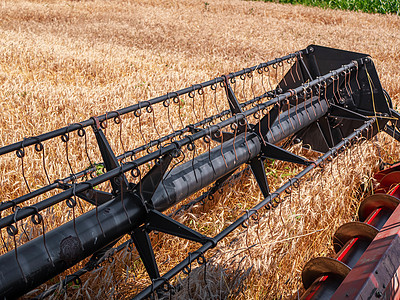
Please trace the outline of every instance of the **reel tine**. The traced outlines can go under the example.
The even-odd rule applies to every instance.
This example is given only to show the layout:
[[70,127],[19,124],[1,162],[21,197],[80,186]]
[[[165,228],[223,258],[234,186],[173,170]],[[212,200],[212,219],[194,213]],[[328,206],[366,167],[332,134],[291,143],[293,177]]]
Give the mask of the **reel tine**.
[[44,145],[38,139],[37,145],[36,143],[34,147],[36,152],[41,153],[42,157],[42,167],[44,171],[47,181],[49,185],[51,184],[49,176],[47,170],[46,166],[45,151]]
[[[12,226],[21,233],[9,237],[10,246],[1,235],[5,248],[10,248],[13,239],[16,258],[27,248],[18,246],[31,238],[26,218],[30,216],[33,223],[42,227],[30,228],[33,234],[42,234],[45,260],[54,267],[54,262],[58,261],[56,248],[61,246],[55,234],[67,227],[84,251],[90,254],[98,253],[97,241],[109,245],[127,233],[140,229],[143,234],[142,239],[152,248],[147,231],[157,230],[153,218],[158,217],[170,226],[167,233],[173,232],[179,228],[192,240],[202,244],[198,251],[189,253],[188,263],[184,269],[188,274],[188,292],[190,297],[195,297],[189,283],[192,263],[231,231],[241,224],[246,224],[245,241],[249,259],[254,259],[255,252],[250,227],[255,228],[258,241],[262,244],[258,210],[264,207],[269,210],[267,218],[270,239],[278,238],[281,234],[274,225],[287,229],[289,222],[284,213],[287,209],[281,205],[278,212],[271,211],[287,199],[292,210],[292,197],[300,198],[310,186],[307,180],[300,186],[300,179],[325,160],[327,152],[312,163],[285,149],[289,144],[285,139],[296,134],[329,113],[325,108],[334,103],[339,104],[356,89],[359,80],[365,85],[364,74],[358,76],[358,67],[365,68],[366,62],[359,60],[360,65],[351,63],[318,77],[309,68],[308,51],[300,52],[249,68],[174,92],[115,111],[108,111],[103,115],[78,123],[71,124],[63,129],[33,138],[24,139],[16,150],[28,194],[17,201],[9,201],[16,205],[32,199],[38,203],[20,208],[16,206],[12,220],[7,216],[0,219],[1,228]],[[194,205],[207,197],[212,201],[215,191],[229,192],[240,173],[247,170],[241,167],[255,158],[260,159],[259,169],[265,167],[263,161],[274,151],[280,154],[283,161],[299,162],[306,166],[299,174],[272,194],[264,193],[265,198],[249,210],[246,205],[245,214],[235,220],[213,238],[203,237],[199,234],[161,214],[186,198],[192,201],[181,206],[178,211],[191,210]],[[27,147],[35,144],[49,186],[45,186],[46,191],[30,190],[37,183],[31,179],[29,160],[24,158]],[[337,156],[335,166],[340,177],[341,168],[354,161],[353,155],[344,138],[329,149],[345,150],[340,162]],[[53,161],[58,152],[65,156],[61,163],[63,172],[70,171],[69,177],[56,181],[53,188],[49,181],[54,175]],[[165,280],[153,271],[151,288],[154,293],[160,286],[160,282],[169,284],[172,275],[168,271]],[[99,148],[95,158],[91,151],[93,146],[85,130],[88,125],[93,127]],[[55,205],[65,202],[69,209],[61,217],[47,214],[42,210],[55,211]],[[93,226],[96,237],[86,237],[81,229],[87,218]],[[375,135],[375,127],[369,128],[375,120],[369,119],[358,128],[368,128],[364,135],[367,139]],[[103,209],[110,209],[117,225],[110,229],[109,222],[103,221]],[[43,142],[60,136],[62,143],[56,144],[60,151],[53,151],[52,147],[44,147]],[[82,206],[83,193],[92,194],[88,202],[95,205],[94,209],[84,214],[89,206]],[[124,135],[132,124],[137,139],[127,140]],[[81,157],[90,163],[89,169],[77,172]],[[319,187],[324,188],[322,169],[312,173],[314,179],[320,178]],[[129,171],[134,179],[132,183],[116,180]],[[46,226],[60,221],[64,224],[50,233]],[[159,167],[163,158],[169,158],[168,165],[159,173]],[[64,281],[74,280],[81,285],[79,272]],[[136,116],[132,120],[122,119],[123,115],[129,112]],[[157,208],[153,201],[160,192],[161,205]],[[105,261],[120,248],[120,244],[110,250]],[[91,171],[102,173],[88,180],[86,175]],[[100,152],[105,170],[98,170],[102,163],[96,163]],[[256,131],[253,121],[265,117]],[[84,154],[82,139],[72,139],[74,130],[84,141]],[[271,137],[263,132],[267,120]],[[56,264],[57,271],[64,272],[70,265],[60,267]],[[207,192],[193,200],[189,197],[203,191]],[[288,196],[280,198],[281,193],[290,187]],[[235,207],[232,212],[234,216],[244,209]],[[368,83],[376,89],[380,87],[375,80]],[[110,275],[117,288],[121,281]],[[151,271],[151,263],[155,262],[155,258],[144,267]],[[112,142],[120,155],[114,156]],[[268,143],[275,144],[274,148],[262,147]],[[27,268],[21,276],[29,278]],[[256,216],[255,223],[250,222],[251,215]],[[113,260],[110,265],[113,269],[118,262]],[[204,274],[204,283],[208,286],[207,274]],[[99,265],[100,258],[96,257],[94,265]],[[90,249],[84,249],[84,245],[95,245]],[[277,181],[282,181],[283,175],[278,174]],[[54,193],[56,188],[62,188],[61,193]],[[178,158],[173,165],[169,165],[173,158]],[[236,101],[236,91],[242,101]],[[192,175],[178,177],[186,172]],[[130,154],[132,162],[125,160]],[[78,183],[78,179],[83,177],[83,182]],[[79,204],[80,212],[74,208]],[[206,145],[197,141],[202,139]],[[35,239],[28,244],[34,245]],[[193,208],[192,213],[199,211]],[[113,193],[107,193],[111,188]]]
[[175,131],[174,127],[171,121],[170,108],[170,96],[168,92],[167,96],[168,94],[168,99],[164,101],[163,105],[167,108],[167,116],[169,125],[172,131],[172,132],[176,132]]
[[24,159],[25,155],[24,144],[25,138],[24,140],[21,144],[21,147],[16,152],[17,157],[20,159],[21,163],[21,170],[23,178],[27,188],[29,194],[31,191],[31,190],[29,186],[28,182],[25,175],[24,166]]

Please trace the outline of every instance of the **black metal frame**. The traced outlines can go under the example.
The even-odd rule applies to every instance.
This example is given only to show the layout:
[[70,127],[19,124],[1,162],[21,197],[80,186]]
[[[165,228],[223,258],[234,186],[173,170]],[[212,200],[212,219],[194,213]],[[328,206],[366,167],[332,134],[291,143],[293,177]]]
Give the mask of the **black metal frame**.
[[[72,209],[76,204],[75,195],[95,205],[95,209],[46,234],[47,244],[45,250],[33,257],[30,248],[39,248],[39,238],[1,256],[0,261],[3,270],[15,270],[17,265],[20,271],[0,283],[0,292],[9,297],[21,295],[90,255],[92,259],[102,257],[107,249],[111,249],[124,234],[130,234],[153,284],[134,298],[148,296],[197,259],[263,207],[270,207],[276,197],[330,157],[335,155],[363,135],[370,139],[381,127],[399,141],[400,135],[397,125],[400,115],[390,108],[371,59],[367,55],[326,48],[312,45],[296,53],[197,85],[72,125],[0,148],[0,155],[14,151],[20,156],[24,157],[24,148],[33,145],[39,145],[43,141],[91,126],[96,138],[106,172],[99,176],[76,184],[75,175],[47,186],[11,201],[0,204],[0,212],[53,189],[60,188],[65,190],[29,207],[16,209],[14,213],[0,219],[0,229],[7,227],[7,231],[15,236],[17,229],[17,221],[30,217],[39,218],[41,211],[64,200]],[[230,109],[193,125],[179,130],[158,140],[118,156],[114,154],[102,130],[103,122],[129,112],[136,112],[179,95],[188,94],[219,83],[224,87]],[[218,186],[228,179],[245,162],[249,166],[264,196],[262,201],[212,239],[199,233],[163,214],[162,211],[183,200],[186,196],[170,201],[167,189],[179,191],[187,189],[187,197],[215,181]],[[230,84],[233,78],[295,58],[301,63],[295,63],[274,91],[265,93],[243,104],[239,103]],[[149,235],[154,230],[170,234],[202,244],[200,248],[179,264],[161,277],[158,269]],[[303,165],[305,169],[271,195],[264,167],[266,157]],[[193,142],[206,137],[222,142],[221,147],[208,153],[208,160],[202,161],[204,154],[168,172],[172,159],[179,156],[183,147],[193,147]],[[315,150],[324,154],[313,162],[275,145],[288,138],[301,139]],[[204,183],[199,186],[185,186],[174,181],[172,176],[179,177],[174,170],[192,172],[191,168],[197,163],[210,171],[199,175]],[[129,183],[125,175],[129,171],[140,172],[138,167],[149,162],[154,162],[154,166],[137,184]],[[132,161],[120,164],[121,159],[158,144],[158,149]],[[94,186],[110,180],[112,193],[95,190]],[[268,113],[255,124],[250,124],[247,118],[264,111]],[[206,124],[222,115],[229,115],[230,117],[206,128],[196,126]],[[165,145],[160,145],[161,142],[188,132],[192,133]],[[222,129],[232,124],[237,126],[235,134],[224,133]],[[215,172],[213,160],[223,161],[226,167],[221,167]],[[231,150],[243,153],[240,159],[228,157]],[[20,265],[18,257],[27,261],[34,260],[28,267]],[[300,86],[292,75],[300,70]],[[156,193],[161,201],[161,205],[154,203]],[[253,103],[258,104],[246,110],[241,108]],[[390,117],[397,122],[386,126]],[[78,173],[84,175],[91,171],[86,170]],[[197,182],[196,171],[192,169]],[[107,217],[111,210],[112,218]]]

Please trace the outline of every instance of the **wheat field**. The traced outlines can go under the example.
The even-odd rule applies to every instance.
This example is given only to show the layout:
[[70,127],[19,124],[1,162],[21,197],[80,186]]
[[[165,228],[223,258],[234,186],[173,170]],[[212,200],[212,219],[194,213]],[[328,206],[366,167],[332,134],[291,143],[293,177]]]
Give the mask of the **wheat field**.
[[[99,1],[3,0],[0,5],[0,147],[30,137],[186,87],[305,48],[309,43],[370,54],[374,61],[383,86],[391,96],[395,107],[400,103],[400,17],[393,15],[377,15],[271,3],[231,0]],[[331,237],[338,226],[356,218],[357,205],[373,183],[370,178],[378,169],[380,155],[385,162],[391,163],[399,159],[395,141],[380,133],[373,141],[365,142],[341,155],[322,170],[316,170],[273,211],[264,211],[246,227],[236,231],[206,255],[206,267],[195,264],[189,277],[181,273],[172,283],[178,287],[175,298],[212,299],[288,299],[302,293],[301,272],[303,266],[311,257],[333,255]],[[125,249],[116,255],[114,260],[82,277],[82,286],[72,285],[66,291],[55,294],[53,299],[128,299],[151,283],[136,253]],[[254,178],[247,174],[228,186],[210,202],[193,207],[189,213],[176,216],[179,221],[204,234],[213,236],[262,199]],[[166,116],[158,112],[157,123],[154,127],[150,118],[143,125],[143,132],[139,132],[132,119],[124,118],[123,143],[119,141],[119,127],[115,125],[106,131],[116,153],[121,154],[124,149],[132,149],[169,130]],[[63,145],[49,142],[46,147],[47,172],[51,181],[88,167],[83,148],[79,143],[71,144],[70,167],[66,160]],[[0,158],[1,201],[12,200],[28,191],[21,172],[21,162],[12,153]],[[159,234],[151,237],[162,274],[186,257],[197,245]],[[36,189],[47,183],[41,167],[42,157],[28,149],[24,169],[30,188]],[[290,164],[276,162],[267,168],[272,191],[302,169]],[[46,215],[46,229],[50,230],[71,219],[60,205]],[[42,286],[30,296],[42,291],[79,267],[79,265]],[[94,161],[102,161],[94,146],[87,150]],[[12,240],[1,230],[7,245],[12,248]],[[309,155],[296,146],[291,150],[304,155]],[[35,236],[39,231],[28,227],[28,234]],[[25,243],[25,237],[21,234],[17,243]],[[186,123],[194,122],[189,116],[184,116]],[[220,100],[220,109],[228,106]],[[83,204],[83,212],[92,206]]]

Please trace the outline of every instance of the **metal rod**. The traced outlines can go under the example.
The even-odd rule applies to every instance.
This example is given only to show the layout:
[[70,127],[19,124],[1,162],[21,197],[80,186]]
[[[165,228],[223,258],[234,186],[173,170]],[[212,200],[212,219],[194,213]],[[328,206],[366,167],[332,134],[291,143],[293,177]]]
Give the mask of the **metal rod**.
[[[198,84],[161,96],[146,101],[142,101],[137,104],[133,105],[114,111],[98,116],[97,118],[100,122],[120,116],[161,102],[170,99],[171,97],[184,95],[199,89],[213,85],[225,81],[224,77],[217,77],[217,78]],[[73,124],[50,132],[33,137],[29,137],[23,140],[0,148],[0,155],[6,154],[19,149],[63,135],[95,124],[94,118],[91,118],[82,122]],[[298,56],[306,50],[302,50],[264,63],[232,73],[227,75],[228,78],[233,78],[245,74],[253,72],[255,70],[263,68]]]
[[[93,172],[97,169],[93,167],[76,173],[63,179],[57,181],[51,184],[38,189],[26,194],[22,196],[6,202],[0,204],[0,212],[15,206],[33,198],[39,196],[56,188],[60,188],[60,182],[65,184],[71,181],[82,177]],[[147,149],[153,146],[159,145],[159,143],[188,132],[190,127],[187,127],[176,131],[157,140],[153,140],[146,144],[129,151],[117,156],[118,162],[125,158],[138,153]],[[222,116],[230,114],[232,112],[229,110],[225,110],[220,113],[209,117],[201,121],[194,124],[193,125],[195,128],[211,122],[212,121]],[[257,101],[266,97],[265,94],[247,101],[241,104],[240,103],[241,107],[245,107]]]
[[168,281],[179,273],[188,265],[204,254],[209,249],[214,248],[217,244],[219,242],[247,220],[258,211],[267,205],[284,191],[311,171],[321,163],[331,156],[341,148],[347,145],[350,140],[360,135],[363,131],[371,126],[376,120],[374,117],[369,120],[364,122],[364,124],[358,128],[352,133],[335,146],[331,148],[328,152],[323,155],[282,186],[251,209],[241,216],[233,223],[223,230],[209,241],[195,251],[190,253],[188,257],[182,261],[169,271],[157,280],[154,280],[152,284],[135,296],[133,299],[142,299],[151,295],[153,291],[154,291],[161,287]]
[[0,212],[12,207],[14,207],[19,204],[35,197],[39,196],[56,188],[59,187],[59,183],[55,182],[54,184],[48,185],[36,190],[22,196],[6,202],[0,204]]
[[[293,95],[293,90],[282,94],[272,99],[225,120],[216,125],[213,125],[208,128],[200,130],[190,136],[174,142],[131,162],[128,162],[115,169],[109,171],[97,177],[80,184],[75,184],[75,193],[79,193],[113,178],[138,167],[159,157],[191,143],[210,134],[214,134],[223,128],[237,122],[266,108],[277,103],[280,103]],[[10,215],[0,219],[0,228],[3,228],[15,222],[30,216],[37,211],[41,211],[49,207],[73,196],[74,192],[72,188],[48,198],[38,203],[33,205],[27,209],[21,208],[16,215]],[[300,93],[306,89],[315,86],[324,82],[330,78],[361,64],[362,63],[354,61],[342,67],[301,86],[294,89],[295,93]]]

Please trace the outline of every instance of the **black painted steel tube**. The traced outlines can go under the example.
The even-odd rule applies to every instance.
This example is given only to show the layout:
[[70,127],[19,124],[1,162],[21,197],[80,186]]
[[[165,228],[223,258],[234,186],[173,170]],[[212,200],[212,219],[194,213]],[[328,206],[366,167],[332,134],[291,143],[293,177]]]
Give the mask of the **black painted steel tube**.
[[[98,221],[95,209],[79,217],[73,222],[67,223],[45,234],[46,247],[44,247],[43,237],[39,237],[17,248],[17,256],[14,249],[0,257],[0,295],[13,298],[21,295],[72,266],[78,262],[142,224],[146,213],[138,198],[126,195],[124,201],[126,213],[119,197],[98,207]],[[235,169],[257,155],[261,149],[260,141],[257,135],[253,133],[244,133],[237,136],[235,140],[228,141],[210,151],[211,163],[207,153],[196,157],[194,163],[196,170],[196,182],[191,161],[174,169],[164,183],[160,185],[158,191],[165,192],[162,186],[167,186],[171,199],[165,195],[157,198],[156,209],[163,210],[172,206],[177,202]],[[169,177],[181,190],[174,193],[169,185]],[[185,194],[182,189],[181,183],[186,181]],[[213,169],[211,161],[217,173],[213,174]],[[83,249],[79,246],[82,242]]]
[[[95,209],[77,218],[75,224],[69,222],[46,234],[46,247],[44,247],[43,237],[39,237],[17,248],[17,256],[14,250],[0,257],[0,294],[11,296],[20,295],[26,292],[72,266],[81,260],[139,226],[143,221],[145,212],[132,195],[131,199],[126,197],[124,202],[128,210],[124,211],[119,199],[112,200],[98,208],[99,221],[96,219]],[[245,132],[205,153],[171,170],[165,177],[164,181],[158,187],[152,199],[154,207],[160,211],[165,210],[239,167],[258,155],[261,150],[261,141],[257,133]],[[304,106],[303,110],[307,108],[311,110],[311,99]],[[280,140],[292,133],[288,130],[288,135],[279,135]],[[75,189],[75,193],[80,191],[78,184]],[[84,251],[78,247],[81,241]],[[302,106],[297,111],[302,115]],[[27,210],[17,212],[17,216]],[[5,275],[13,272],[12,277]],[[69,254],[63,254],[66,248]],[[288,114],[282,118],[287,120]],[[281,125],[275,124],[272,128]],[[113,231],[112,227],[119,229]],[[290,118],[296,118],[290,114]],[[321,113],[325,110],[320,108]],[[128,217],[132,224],[127,221]],[[18,270],[21,265],[22,271]],[[313,117],[318,118],[319,114]]]
[[270,130],[267,134],[265,138],[270,143],[276,143],[282,140],[304,128],[311,124],[320,118],[327,113],[328,109],[328,102],[324,99],[320,100],[317,96],[302,103],[297,107],[292,107],[288,110],[279,115],[278,119],[273,123]]
[[214,247],[224,238],[232,232],[260,210],[269,204],[283,192],[315,168],[320,164],[325,162],[331,156],[338,152],[341,148],[349,145],[349,141],[360,136],[363,131],[371,127],[376,120],[375,118],[371,118],[358,128],[351,134],[335,146],[331,148],[328,152],[321,156],[313,163],[308,166],[293,178],[289,179],[285,184],[278,189],[240,217],[234,222],[223,230],[213,238],[195,251],[191,252],[189,256],[174,267],[157,280],[153,281],[153,284],[149,286],[134,297],[133,299],[142,299],[151,295],[156,289],[163,287],[165,283],[182,271],[185,267],[203,255],[205,252]]
[[196,157],[194,159],[176,167],[168,174],[162,184],[159,185],[152,199],[154,207],[159,211],[163,211],[183,200],[225,175],[229,173],[258,155],[261,150],[261,145],[259,137],[254,133],[242,133],[235,138],[215,148],[210,151]]
[[[80,184],[77,184],[74,191],[78,193],[88,189],[92,186],[95,186],[117,176],[122,172],[126,172],[155,159],[160,156],[175,150],[177,146],[181,147],[190,143],[207,135],[212,134],[229,125],[235,123],[272,105],[283,102],[294,94],[299,94],[308,88],[322,84],[334,76],[362,64],[363,63],[354,61],[346,65],[345,65],[338,69],[320,77],[308,83],[307,86],[300,86],[290,91],[280,95],[270,100],[245,111],[219,123],[218,125],[214,125],[195,133],[189,137],[184,138],[155,152],[150,153],[132,162],[126,163],[119,168],[111,170],[104,174]],[[19,214],[10,216],[0,219],[0,229],[11,224],[15,221],[17,221],[32,215],[32,211],[40,211],[46,208],[73,196],[73,188],[51,197],[37,204],[32,205],[33,209],[31,210],[22,210]]]
[[59,187],[59,183],[56,182],[54,183],[38,189],[22,196],[17,198],[12,201],[7,201],[0,204],[0,212],[12,207],[14,207],[19,204],[33,198],[43,194],[52,190],[58,187]]
[[[145,101],[140,102],[137,104],[133,105],[105,114],[98,116],[97,118],[100,122],[120,116],[134,111],[140,109],[168,100],[176,96],[180,96],[212,85],[226,81],[224,77],[218,77],[214,79],[204,82],[200,84],[196,84],[191,87],[186,88],[158,97]],[[22,141],[11,144],[0,148],[0,155],[2,155],[19,149],[25,147],[57,137],[95,124],[94,118],[90,118],[90,119],[61,128],[57,130],[34,137],[29,137]],[[264,63],[232,73],[227,75],[228,78],[233,78],[241,75],[250,73],[258,69],[261,69],[298,56],[306,50],[302,50]]]
[[76,218],[75,223],[71,221],[45,234],[46,248],[44,244],[43,235],[17,248],[17,254],[14,249],[0,257],[0,296],[10,300],[20,296],[57,275],[107,245],[111,243],[141,224],[145,215],[145,210],[140,201],[132,195],[126,194],[123,203],[119,197],[98,207],[97,214],[95,209]]
[[[51,278],[141,225],[146,215],[145,209],[134,195],[124,195],[124,202],[116,198],[77,218],[46,234],[46,248],[43,242],[44,236],[35,239],[0,257],[0,294],[14,297],[22,294]],[[159,210],[165,210],[190,195],[221,177],[228,174],[239,166],[258,155],[261,149],[261,142],[256,133],[247,132],[240,135],[187,163],[177,167],[167,175],[163,183],[159,187],[154,198],[154,203]],[[135,168],[203,137],[217,132],[224,127],[237,122],[275,103],[281,102],[291,96],[293,92],[280,95],[275,98],[219,123],[151,153],[132,162],[127,163],[100,176],[76,185],[72,188],[32,206],[17,210],[14,214],[0,220],[0,228],[13,224],[46,208],[71,197],[78,193]],[[314,99],[305,101],[303,108],[299,105],[297,112],[283,113],[279,120],[274,124],[272,130],[278,125],[282,130],[282,122],[290,124],[301,114],[304,122],[299,122],[297,130],[316,120],[326,112],[326,102],[320,105]],[[298,176],[261,202],[251,211],[237,220],[200,249],[210,248],[245,221],[257,210],[266,205],[280,193],[317,166],[313,164],[304,169]],[[317,85],[334,74],[330,73],[308,83],[308,86]],[[278,138],[274,136],[276,142],[292,134],[288,127]],[[341,72],[353,67],[354,62],[335,71]],[[318,164],[333,153],[327,153],[315,162]],[[294,91],[298,94],[306,88],[298,87]],[[368,126],[376,120],[372,119],[363,126]],[[345,144],[346,140],[336,145],[340,148]],[[175,268],[166,274],[176,272]],[[355,132],[349,138],[356,136]],[[168,193],[162,194],[167,189]]]

